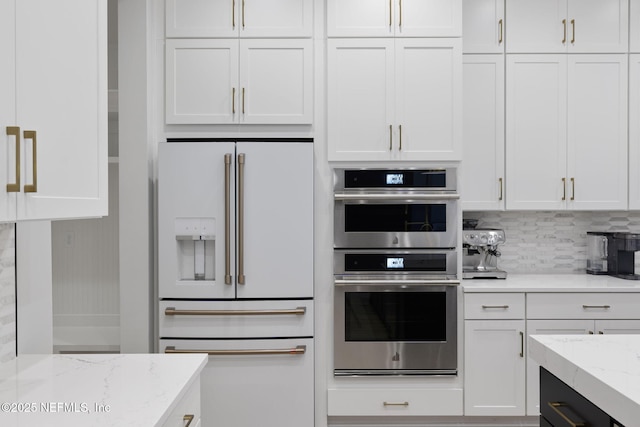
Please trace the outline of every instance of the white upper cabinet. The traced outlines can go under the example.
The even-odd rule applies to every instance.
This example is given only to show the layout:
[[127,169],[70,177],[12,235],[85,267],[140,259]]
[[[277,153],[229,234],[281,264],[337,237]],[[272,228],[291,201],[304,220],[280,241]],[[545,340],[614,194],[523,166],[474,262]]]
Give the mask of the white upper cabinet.
[[230,37],[312,37],[312,0],[166,0],[166,37]]
[[629,4],[627,0],[506,0],[506,49],[508,53],[561,53],[565,52],[588,53],[622,53],[627,51],[629,28]]
[[328,44],[328,130],[329,160],[459,160],[461,149],[461,85],[462,81],[460,39],[386,39],[331,39]]
[[505,15],[504,0],[463,0],[462,16],[463,18],[463,53],[504,53],[505,29]]
[[327,0],[327,37],[461,37],[461,0],[372,0],[364,2],[360,0]]
[[0,159],[3,163],[0,220],[6,221],[104,216],[108,213],[107,150],[107,0],[66,0],[62,3],[43,0],[0,0],[0,54],[9,65],[0,68]]
[[308,39],[235,39],[167,39],[166,44],[166,124],[230,124],[234,123],[257,124],[309,124],[313,121],[312,40]]
[[640,0],[629,0],[630,4],[629,8],[629,41],[630,39],[629,49],[631,53],[640,53]]
[[[629,159],[640,159],[640,54],[631,54],[629,57],[629,120]],[[629,161],[629,209],[636,210],[640,210],[640,162],[636,161]]]

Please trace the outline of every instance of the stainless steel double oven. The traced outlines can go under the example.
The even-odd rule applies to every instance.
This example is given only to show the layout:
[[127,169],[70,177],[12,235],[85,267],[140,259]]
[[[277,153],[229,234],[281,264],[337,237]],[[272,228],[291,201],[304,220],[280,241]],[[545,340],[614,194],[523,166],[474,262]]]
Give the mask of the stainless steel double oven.
[[339,376],[370,375],[457,375],[457,290],[459,207],[455,168],[409,169],[334,169],[334,315],[334,375]]

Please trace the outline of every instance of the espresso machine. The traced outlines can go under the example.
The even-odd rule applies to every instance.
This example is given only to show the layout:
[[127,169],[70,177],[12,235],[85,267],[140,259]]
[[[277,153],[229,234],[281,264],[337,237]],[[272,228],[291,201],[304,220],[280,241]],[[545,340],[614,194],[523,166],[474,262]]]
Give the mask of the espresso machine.
[[627,232],[613,233],[607,236],[608,243],[607,254],[607,273],[612,276],[625,279],[636,280],[640,280],[640,275],[635,273],[635,252],[640,251],[640,234],[636,234]]
[[463,229],[463,279],[478,278],[490,278],[505,279],[507,275],[506,271],[499,269],[497,265],[497,260],[501,255],[497,247],[505,242],[505,234],[503,230],[499,229]]

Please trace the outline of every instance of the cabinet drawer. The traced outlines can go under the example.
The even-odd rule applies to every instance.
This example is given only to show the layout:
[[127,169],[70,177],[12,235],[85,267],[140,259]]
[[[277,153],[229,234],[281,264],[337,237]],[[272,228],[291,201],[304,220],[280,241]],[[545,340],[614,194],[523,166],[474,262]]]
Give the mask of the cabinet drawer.
[[188,389],[172,411],[166,421],[164,422],[163,427],[184,427],[188,418],[193,417],[191,425],[196,425],[200,422],[201,414],[201,393],[200,378],[198,378]]
[[524,319],[525,315],[525,298],[524,293],[468,293],[464,295],[464,319]]
[[313,300],[279,300],[277,301],[160,301],[159,308],[159,332],[161,338],[237,338],[284,337],[309,337],[313,335]]
[[462,389],[378,389],[328,389],[328,416],[450,416],[463,414],[463,406]]
[[527,319],[636,319],[640,317],[638,309],[640,305],[640,294],[636,293],[529,293],[527,297]]

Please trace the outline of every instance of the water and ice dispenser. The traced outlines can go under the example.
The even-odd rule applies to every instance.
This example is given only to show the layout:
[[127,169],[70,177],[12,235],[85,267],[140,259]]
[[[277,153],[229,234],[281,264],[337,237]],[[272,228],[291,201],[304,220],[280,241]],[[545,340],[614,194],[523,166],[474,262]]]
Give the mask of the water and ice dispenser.
[[178,263],[178,279],[186,281],[209,280],[215,280],[215,218],[175,218],[175,232]]

